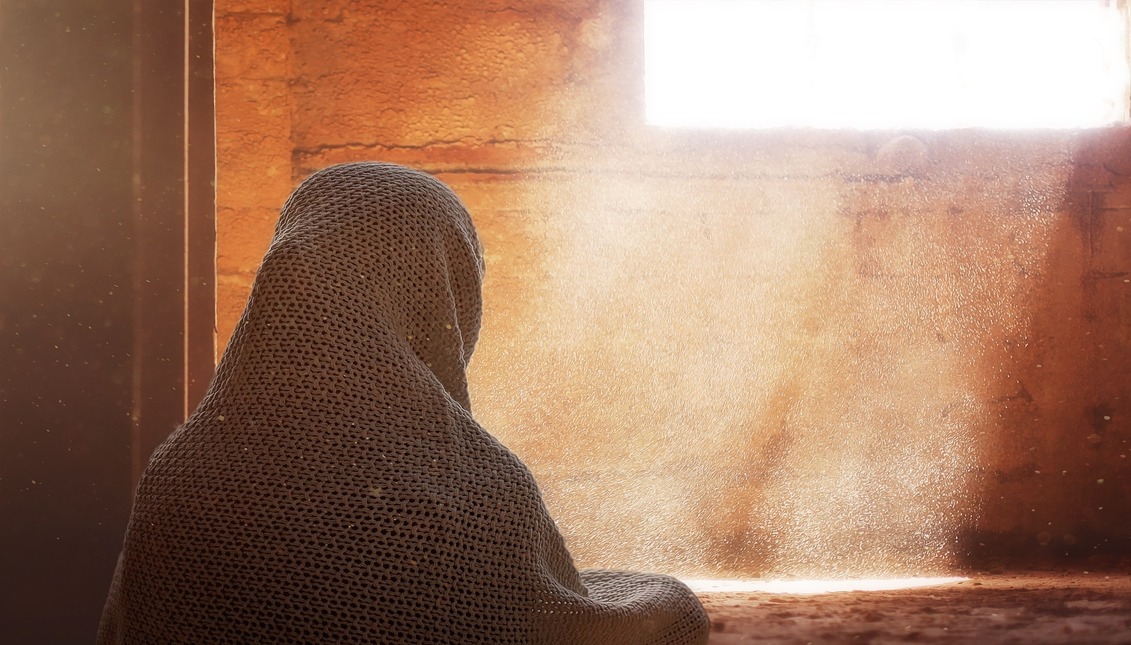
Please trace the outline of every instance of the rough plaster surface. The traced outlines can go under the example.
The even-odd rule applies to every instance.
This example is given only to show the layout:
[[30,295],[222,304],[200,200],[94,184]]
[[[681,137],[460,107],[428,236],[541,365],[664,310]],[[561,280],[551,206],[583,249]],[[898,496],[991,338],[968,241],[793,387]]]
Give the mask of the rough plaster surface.
[[461,195],[475,218],[487,252],[486,321],[472,376],[477,417],[531,465],[580,563],[720,574],[911,572],[987,560],[1042,561],[1131,551],[1131,330],[1131,134],[1125,128],[1081,133],[685,132],[648,128],[643,122],[640,19],[638,4],[593,0],[482,3],[216,1],[218,160],[218,346],[223,347],[239,313],[278,212],[292,186],[316,168],[348,160],[381,159],[433,171]]

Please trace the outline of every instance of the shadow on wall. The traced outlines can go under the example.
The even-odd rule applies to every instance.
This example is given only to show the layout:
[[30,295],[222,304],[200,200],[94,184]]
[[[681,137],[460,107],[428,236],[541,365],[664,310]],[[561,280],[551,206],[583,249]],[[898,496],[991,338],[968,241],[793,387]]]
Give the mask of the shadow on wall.
[[[935,133],[912,137],[873,135],[749,135],[749,141],[661,141],[639,158],[667,160],[647,171],[610,162],[604,172],[525,181],[530,211],[546,213],[532,234],[546,250],[540,284],[529,287],[507,337],[484,335],[486,345],[477,365],[477,411],[483,421],[531,465],[580,565],[653,569],[692,575],[853,576],[943,572],[1022,543],[1053,545],[1046,522],[1068,526],[1076,544],[1126,535],[1126,527],[1081,508],[1094,500],[1126,518],[1125,458],[1108,458],[1103,502],[1083,486],[1099,441],[1114,446],[1124,435],[1092,428],[1073,444],[1073,410],[1084,424],[1099,403],[1083,405],[1080,372],[1089,371],[1062,330],[1089,331],[1055,315],[1070,298],[1088,299],[1089,282],[1066,277],[1066,243],[1082,236],[1066,209],[1066,186],[1076,186],[1070,137]],[[1115,308],[1092,314],[1093,335],[1125,335]],[[1079,477],[1045,481],[1044,456]]]
[[1115,129],[1081,132],[1070,141],[1072,172],[1043,266],[1026,276],[1026,290],[1019,296],[1028,306],[1028,333],[1004,338],[987,356],[999,369],[991,404],[994,440],[978,476],[984,506],[978,522],[965,537],[962,552],[972,565],[1052,563],[1086,558],[1094,568],[1131,556],[1131,403],[1128,376],[1131,372],[1131,199],[1131,130]]

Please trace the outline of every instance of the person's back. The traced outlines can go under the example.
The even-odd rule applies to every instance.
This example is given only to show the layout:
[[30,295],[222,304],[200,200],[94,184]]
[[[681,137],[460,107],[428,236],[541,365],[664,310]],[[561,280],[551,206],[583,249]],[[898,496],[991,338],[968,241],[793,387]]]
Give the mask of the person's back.
[[482,254],[469,216],[451,191],[425,174],[384,163],[340,165],[312,175],[287,202],[245,310],[204,400],[189,420],[156,451],[142,479],[99,632],[99,643],[248,642],[443,643],[705,643],[708,626],[702,607],[687,588],[669,576],[577,570],[527,468],[471,418],[465,371],[479,331]]

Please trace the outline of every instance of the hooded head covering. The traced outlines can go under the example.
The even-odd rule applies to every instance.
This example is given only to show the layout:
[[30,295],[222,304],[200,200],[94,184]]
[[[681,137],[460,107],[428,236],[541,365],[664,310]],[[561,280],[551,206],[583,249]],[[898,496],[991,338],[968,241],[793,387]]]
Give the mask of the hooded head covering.
[[531,475],[521,462],[471,418],[466,371],[481,323],[482,251],[467,211],[447,187],[424,173],[389,164],[359,163],[331,167],[305,180],[285,205],[247,304],[208,392],[194,414],[156,450],[141,480],[99,632],[99,643],[233,642],[690,644],[706,642],[708,619],[686,586],[667,576],[576,569]]

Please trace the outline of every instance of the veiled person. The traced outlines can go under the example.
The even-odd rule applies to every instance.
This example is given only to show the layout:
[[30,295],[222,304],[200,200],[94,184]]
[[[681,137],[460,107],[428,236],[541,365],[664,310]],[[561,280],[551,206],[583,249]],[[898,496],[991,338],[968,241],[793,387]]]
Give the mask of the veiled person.
[[319,171],[300,185],[286,203],[241,318],[203,401],[189,419],[156,450],[141,481],[99,632],[99,643],[535,643],[687,645],[707,642],[708,621],[698,599],[679,581],[662,575],[577,570],[526,466],[473,420],[465,373],[480,327],[483,256],[471,219],[455,194],[427,174],[389,164],[355,162]]

